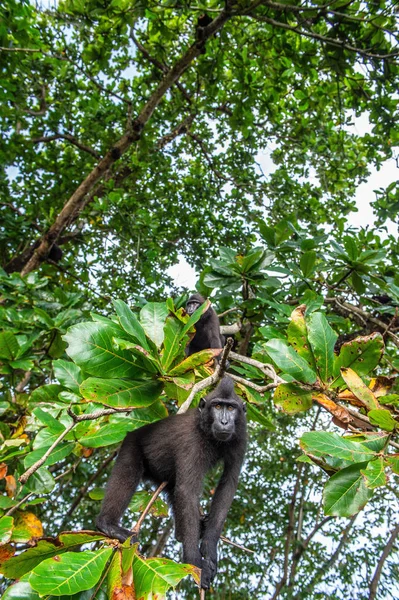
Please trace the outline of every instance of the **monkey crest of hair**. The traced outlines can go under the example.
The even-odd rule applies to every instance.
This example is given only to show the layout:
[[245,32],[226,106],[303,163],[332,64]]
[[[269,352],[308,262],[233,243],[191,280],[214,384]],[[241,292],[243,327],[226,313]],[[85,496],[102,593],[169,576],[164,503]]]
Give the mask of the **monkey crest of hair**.
[[[97,525],[102,532],[123,542],[132,535],[132,531],[118,524],[141,480],[145,479],[159,485],[163,482],[167,483],[165,490],[174,515],[176,539],[183,543],[183,561],[201,568],[201,588],[208,589],[216,573],[217,567],[217,546],[228,511],[235,494],[246,447],[246,406],[234,391],[234,381],[225,375],[214,391],[202,398],[198,407],[181,414],[176,414],[128,433],[123,443],[109,480]],[[209,515],[201,521],[199,503],[206,473],[219,462],[223,464],[223,472],[212,500]]]
[[[222,349],[225,344],[225,338],[220,332],[220,325],[218,317],[214,309],[210,306],[201,317],[195,326],[196,328],[196,332],[187,347],[186,352],[188,356],[205,349]],[[196,293],[189,298],[186,304],[186,311],[190,316],[205,302],[205,298]]]

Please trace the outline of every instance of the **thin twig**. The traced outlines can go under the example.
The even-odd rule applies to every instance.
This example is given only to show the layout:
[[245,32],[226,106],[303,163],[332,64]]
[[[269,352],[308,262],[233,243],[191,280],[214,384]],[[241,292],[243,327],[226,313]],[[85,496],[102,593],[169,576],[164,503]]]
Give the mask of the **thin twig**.
[[167,482],[162,482],[152,496],[146,507],[142,513],[136,524],[132,530],[133,534],[137,537],[139,533],[142,524],[149,511],[159,495],[162,491],[167,485]]
[[259,369],[264,375],[270,379],[272,379],[274,383],[286,383],[283,379],[277,375],[272,365],[267,363],[263,363],[254,359],[249,358],[245,356],[234,352],[230,352],[230,356],[233,360],[247,364]]
[[238,376],[229,373],[229,377],[238,383],[239,383],[245,386],[249,387],[262,394],[267,391],[269,391],[278,387],[279,383],[271,383],[264,386],[260,386]]
[[25,484],[29,477],[41,467],[45,462],[52,452],[67,434],[72,430],[75,425],[75,422],[71,422],[48,449],[41,458],[22,474],[19,478],[20,484]]
[[236,543],[232,541],[226,537],[221,535],[220,538],[220,540],[227,544],[237,548],[246,552],[254,554],[256,553],[255,551],[244,546],[240,544]]

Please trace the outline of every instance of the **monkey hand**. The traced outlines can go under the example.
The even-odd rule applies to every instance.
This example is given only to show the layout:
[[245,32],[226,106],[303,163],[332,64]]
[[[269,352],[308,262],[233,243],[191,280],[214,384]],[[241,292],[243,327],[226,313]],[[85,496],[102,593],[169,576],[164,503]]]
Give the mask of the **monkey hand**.
[[216,575],[217,569],[217,553],[216,546],[214,547],[207,542],[203,541],[200,549],[202,556],[201,587],[201,588],[205,589],[209,589],[212,581]]

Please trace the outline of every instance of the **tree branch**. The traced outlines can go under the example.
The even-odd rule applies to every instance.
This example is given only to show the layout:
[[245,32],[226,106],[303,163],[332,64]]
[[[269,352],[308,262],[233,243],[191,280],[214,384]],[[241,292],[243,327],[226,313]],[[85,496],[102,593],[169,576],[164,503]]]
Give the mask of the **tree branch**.
[[382,570],[384,563],[392,549],[395,542],[399,534],[399,524],[397,524],[393,530],[389,539],[385,546],[377,565],[374,575],[370,583],[370,590],[368,600],[374,600],[376,596],[378,584],[381,576]]
[[101,157],[100,153],[88,146],[82,143],[70,134],[64,134],[58,133],[51,135],[34,138],[28,141],[34,144],[51,142],[59,139],[63,139],[68,141],[75,146],[81,150],[90,154],[94,157],[98,159]]

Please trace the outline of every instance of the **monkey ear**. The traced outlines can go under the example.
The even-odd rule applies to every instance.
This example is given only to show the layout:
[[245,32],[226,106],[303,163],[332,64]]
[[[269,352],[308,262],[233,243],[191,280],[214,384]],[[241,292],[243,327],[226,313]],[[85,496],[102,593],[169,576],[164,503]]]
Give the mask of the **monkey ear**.
[[247,404],[245,403],[242,404],[243,408],[243,412],[246,413],[247,411]]
[[199,410],[201,410],[205,407],[206,403],[205,399],[203,398],[201,398],[199,404]]

